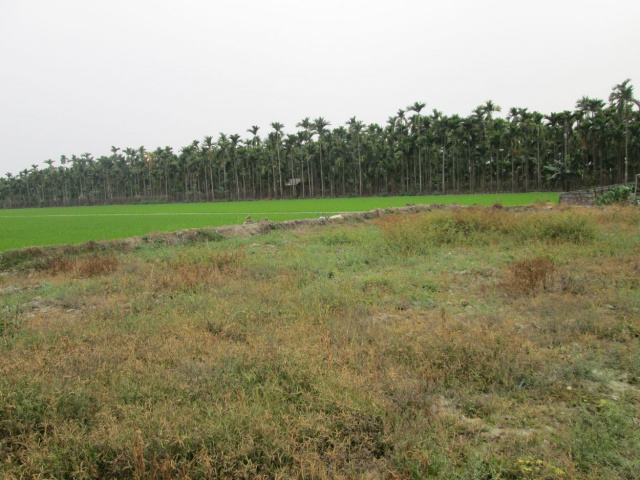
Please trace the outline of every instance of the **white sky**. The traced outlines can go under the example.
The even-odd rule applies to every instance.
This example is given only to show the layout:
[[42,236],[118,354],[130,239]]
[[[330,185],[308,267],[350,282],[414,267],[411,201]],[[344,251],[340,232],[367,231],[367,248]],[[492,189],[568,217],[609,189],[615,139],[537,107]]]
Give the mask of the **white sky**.
[[295,124],[303,118],[322,116],[338,127],[354,115],[366,122],[384,125],[388,117],[417,100],[428,103],[423,113],[436,109],[465,116],[489,98],[506,111],[515,105],[546,113],[572,108],[583,94],[606,100],[613,86],[630,77],[640,97],[640,0],[538,0],[530,3],[514,0],[328,0],[311,2],[299,0],[173,1],[141,0],[0,0],[0,174],[18,171],[45,160],[89,152],[96,156],[109,154],[111,145],[125,148],[171,146],[176,150],[208,135],[237,133],[246,138],[249,126],[260,125],[263,138],[274,121],[284,123],[286,133],[295,131]]

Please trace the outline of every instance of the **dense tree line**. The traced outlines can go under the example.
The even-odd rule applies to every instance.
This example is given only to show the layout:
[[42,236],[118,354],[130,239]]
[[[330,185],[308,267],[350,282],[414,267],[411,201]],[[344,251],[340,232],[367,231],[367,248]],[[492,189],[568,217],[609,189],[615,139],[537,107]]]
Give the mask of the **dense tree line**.
[[504,119],[495,115],[502,110],[490,100],[479,106],[468,117],[446,116],[436,110],[428,115],[423,114],[425,103],[416,102],[388,118],[386,125],[366,124],[353,117],[343,125],[334,127],[322,117],[299,121],[296,132],[286,133],[281,122],[272,122],[270,131],[260,136],[258,126],[249,127],[243,139],[239,134],[208,136],[175,152],[169,147],[148,151],[144,148],[111,148],[111,155],[95,158],[89,153],[61,157],[58,164],[48,159],[42,169],[35,164],[15,175],[8,173],[0,181],[0,200],[4,208],[90,204],[178,201],[204,201],[271,198],[486,192],[524,192],[533,190],[570,189],[631,181],[640,170],[640,115],[630,79],[614,87],[608,101],[584,97],[577,101],[574,110],[545,114],[522,108],[511,108]]

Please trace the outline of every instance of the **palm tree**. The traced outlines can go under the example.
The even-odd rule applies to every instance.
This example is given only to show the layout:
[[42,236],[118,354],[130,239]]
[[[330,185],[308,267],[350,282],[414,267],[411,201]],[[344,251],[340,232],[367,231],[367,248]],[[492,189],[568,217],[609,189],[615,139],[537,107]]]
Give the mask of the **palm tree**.
[[[259,155],[258,151],[261,145],[261,140],[258,134],[260,127],[256,125],[254,125],[246,132],[251,133],[252,137],[249,143],[251,149],[249,157],[250,161],[250,166],[253,165],[254,175],[250,175],[252,179],[254,197],[257,197],[257,193],[258,189],[256,189],[255,184],[256,178],[259,170],[258,165],[258,161]],[[257,178],[259,187],[261,191],[261,183],[260,178]]]
[[633,87],[630,83],[631,79],[627,79],[620,84],[615,85],[613,90],[609,97],[610,104],[616,109],[620,123],[624,125],[625,156],[624,161],[624,182],[628,184],[628,155],[629,133],[629,122],[632,116],[632,105],[640,107],[640,103],[633,97]]
[[420,114],[421,111],[427,104],[415,101],[413,105],[408,106],[407,109],[416,113],[411,118],[411,122],[412,130],[415,130],[416,136],[416,144],[418,156],[418,163],[417,167],[418,173],[418,179],[419,191],[423,192],[422,169],[421,153],[422,147],[422,138],[421,133],[423,120]]
[[193,185],[190,176],[190,167],[193,163],[193,158],[196,154],[197,144],[194,142],[186,147],[182,147],[179,157],[179,164],[182,175],[183,201],[193,200]]
[[[491,100],[487,100],[481,108],[483,116],[483,126],[485,134],[485,139],[487,148],[487,152],[489,157],[488,162],[490,168],[495,168],[496,172],[496,183],[497,185],[498,171],[498,166],[493,164],[496,164],[494,157],[491,142],[494,124],[493,113],[501,111],[501,107],[497,105]],[[490,187],[491,189],[492,177],[490,172]]]
[[220,189],[223,195],[227,197],[228,188],[227,173],[227,169],[226,167],[229,160],[229,149],[230,145],[228,137],[224,133],[220,132],[217,144],[220,150],[220,162],[222,166],[222,170],[223,176]]
[[[515,165],[517,160],[526,159],[528,154],[526,149],[525,124],[528,118],[527,109],[512,107],[509,112],[507,118],[509,122],[509,155],[511,162],[511,191],[515,192],[517,188],[515,175],[516,171]],[[528,164],[525,169],[525,176],[527,176],[525,190],[528,191],[528,176],[526,172],[528,171]]]
[[283,123],[276,122],[272,122],[271,126],[275,131],[275,144],[277,155],[278,167],[279,185],[280,197],[284,196],[283,195],[283,187],[282,174],[280,153],[281,149],[282,141],[282,134],[281,132],[284,127]]
[[240,198],[240,193],[239,180],[237,160],[237,148],[241,137],[237,134],[232,134],[229,136],[230,144],[230,152],[233,166],[234,170],[235,183],[236,187],[236,200]]
[[323,167],[322,150],[323,140],[325,132],[325,128],[331,125],[331,123],[327,121],[322,117],[319,117],[313,120],[312,128],[318,135],[319,161],[320,166],[321,186],[321,196],[324,197],[325,195],[324,171]]
[[205,190],[205,198],[207,201],[215,199],[213,176],[213,158],[215,145],[212,136],[205,136],[201,146],[201,151],[204,159],[203,163]]
[[290,175],[291,197],[294,198],[297,193],[297,186],[295,182],[295,166],[294,168],[296,150],[299,144],[300,144],[298,135],[293,134],[288,134],[285,140],[285,148],[288,153],[289,158],[290,162]]
[[408,121],[405,115],[407,110],[399,109],[395,117],[392,117],[393,125],[394,129],[397,129],[399,134],[396,151],[396,156],[399,158],[401,167],[401,180],[405,191],[409,191],[409,170],[407,157],[408,143],[406,137],[406,129]]
[[[307,160],[307,176],[309,184],[309,196],[313,197],[315,193],[314,185],[313,176],[311,168],[310,155],[311,144],[313,132],[313,124],[308,117],[306,117],[295,125],[297,128],[303,128],[303,131],[299,133],[301,140],[305,142],[306,148],[305,156]],[[303,197],[304,195],[304,181],[303,183]]]
[[472,193],[474,192],[475,184],[475,172],[474,147],[476,140],[476,134],[478,130],[473,116],[462,119],[459,129],[459,134],[461,138],[461,148],[465,148],[465,153],[467,157],[467,179],[468,191]]
[[586,170],[591,165],[590,171],[593,183],[595,181],[596,171],[596,150],[595,152],[597,126],[596,117],[600,116],[605,105],[604,101],[597,99],[593,99],[587,96],[584,96],[576,102],[576,118],[578,122],[577,129],[580,141],[579,144],[583,149],[584,153],[583,165]]
[[358,166],[358,191],[360,196],[362,196],[362,168],[361,145],[361,135],[364,125],[362,122],[357,120],[355,116],[345,123],[349,127],[348,131],[352,140],[353,157],[357,158]]
[[572,138],[574,125],[577,118],[576,114],[573,112],[568,110],[564,110],[560,115],[563,120],[564,128],[564,159],[565,163],[571,160],[571,151],[569,148],[569,143]]

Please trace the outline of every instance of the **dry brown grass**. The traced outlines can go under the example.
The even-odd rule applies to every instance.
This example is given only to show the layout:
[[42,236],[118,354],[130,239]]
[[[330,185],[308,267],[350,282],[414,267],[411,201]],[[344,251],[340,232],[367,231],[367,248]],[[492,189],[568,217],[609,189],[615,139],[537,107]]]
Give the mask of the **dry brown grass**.
[[120,262],[116,256],[88,256],[86,257],[55,257],[48,261],[46,267],[42,268],[43,271],[56,275],[63,274],[69,274],[77,278],[88,278],[101,275],[106,275],[117,270],[120,266]]
[[512,261],[508,268],[508,278],[503,285],[510,292],[516,294],[524,294],[533,295],[538,292],[548,289],[552,281],[555,270],[552,260],[542,257]]
[[214,253],[194,261],[172,261],[162,269],[162,273],[158,273],[157,277],[162,288],[170,290],[181,290],[192,291],[198,288],[209,288],[226,278],[233,277],[240,275],[243,264],[246,258],[246,253],[242,251]]
[[[640,331],[637,236],[616,237],[617,225],[599,211],[581,214],[586,225],[570,221],[571,209],[536,224],[556,232],[597,230],[590,242],[546,239],[524,249],[514,237],[495,235],[483,226],[482,209],[464,214],[439,211],[437,220],[389,215],[389,222],[281,232],[224,243],[149,249],[117,257],[118,264],[83,275],[81,265],[109,264],[82,255],[54,270],[15,271],[0,275],[2,333],[0,342],[0,475],[9,478],[426,478],[634,478],[640,438],[634,419],[640,418]],[[394,224],[417,241],[424,241],[424,224],[452,227],[455,241],[400,252],[382,231]],[[486,213],[495,225],[524,225],[525,213],[493,208]],[[634,222],[620,219],[630,233]]]

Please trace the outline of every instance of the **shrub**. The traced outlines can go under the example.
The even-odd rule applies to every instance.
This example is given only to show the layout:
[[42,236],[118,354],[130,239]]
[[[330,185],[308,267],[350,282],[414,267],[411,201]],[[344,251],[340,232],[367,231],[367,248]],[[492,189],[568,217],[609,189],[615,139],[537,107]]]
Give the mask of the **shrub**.
[[630,184],[628,185],[620,185],[614,186],[608,189],[608,191],[603,194],[596,197],[595,201],[596,205],[600,206],[607,205],[624,202],[628,200],[635,189],[635,184]]

